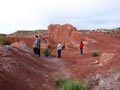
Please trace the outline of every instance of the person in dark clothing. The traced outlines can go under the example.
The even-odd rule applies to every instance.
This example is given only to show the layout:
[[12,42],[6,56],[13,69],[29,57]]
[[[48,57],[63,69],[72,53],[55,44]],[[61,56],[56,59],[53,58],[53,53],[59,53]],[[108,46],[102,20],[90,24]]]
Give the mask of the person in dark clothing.
[[34,53],[39,56],[40,56],[40,39],[36,34],[36,39],[34,43]]
[[60,41],[57,46],[57,48],[58,58],[61,58],[61,54],[62,46]]
[[41,36],[39,34],[38,41],[38,53],[40,57],[41,51],[40,53],[41,47]]
[[79,46],[80,50],[80,54],[82,55],[83,53],[83,49],[84,45],[82,41],[81,42]]

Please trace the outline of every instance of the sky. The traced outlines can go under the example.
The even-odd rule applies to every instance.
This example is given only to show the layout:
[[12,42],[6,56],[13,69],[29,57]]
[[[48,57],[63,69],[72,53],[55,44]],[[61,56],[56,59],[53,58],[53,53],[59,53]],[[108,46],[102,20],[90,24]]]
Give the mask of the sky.
[[77,28],[78,30],[83,29],[102,29],[100,28],[108,29],[120,27],[120,0],[0,0],[0,33],[10,34],[18,30],[30,30],[47,29],[49,24],[64,24],[68,23],[71,24]]

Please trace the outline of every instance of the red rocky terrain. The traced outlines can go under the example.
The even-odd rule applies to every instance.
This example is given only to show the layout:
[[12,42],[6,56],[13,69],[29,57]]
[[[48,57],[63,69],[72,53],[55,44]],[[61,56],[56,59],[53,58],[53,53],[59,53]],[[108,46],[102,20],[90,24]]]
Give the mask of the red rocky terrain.
[[[10,46],[0,46],[0,89],[3,90],[58,90],[58,89],[55,85],[54,81],[58,78],[64,78],[71,77],[75,79],[80,80],[80,79],[85,80],[89,87],[89,90],[120,90],[120,39],[120,35],[112,32],[112,33],[105,32],[101,30],[101,32],[94,31],[77,31],[77,29],[73,26],[69,24],[61,25],[57,24],[53,24],[48,26],[48,32],[46,32],[45,37],[43,34],[42,38],[43,48],[50,46],[50,49],[54,51],[56,57],[56,47],[58,42],[60,41],[65,47],[66,48],[62,50],[62,58],[58,59],[55,57],[49,56],[51,57],[46,58],[43,56],[39,57],[35,56],[32,50],[28,47],[26,46],[30,45],[31,47],[34,41],[34,38],[32,37],[22,39],[15,36],[13,40],[13,37],[6,37],[10,40],[16,42]],[[84,54],[80,57],[80,52],[78,47],[81,40],[82,40],[85,46],[84,49]],[[91,54],[92,50],[98,52],[99,56],[95,57],[92,57]],[[21,89],[15,89],[19,87]],[[117,32],[119,31],[118,29]]]
[[[61,25],[61,28],[60,25],[50,25],[48,28],[48,33],[51,37],[52,41],[59,42],[57,41],[61,41],[63,45],[65,45],[66,48],[62,51],[62,58],[67,64],[70,69],[71,69],[72,77],[76,79],[86,79],[89,85],[89,89],[94,90],[120,90],[120,80],[119,82],[120,76],[120,71],[119,73],[120,65],[120,35],[116,34],[115,36],[116,32],[111,34],[99,32],[92,32],[88,31],[84,32],[78,32],[73,26],[66,24],[68,25]],[[84,48],[84,52],[83,56],[80,56],[79,45],[80,41],[84,41],[83,42],[85,46]],[[97,57],[92,57],[91,54],[92,51],[95,51],[99,53],[99,56]],[[68,36],[68,38],[64,39],[63,38],[65,37]],[[63,27],[66,27],[64,31]],[[70,36],[67,35],[70,33]],[[55,33],[58,32],[60,33]],[[62,33],[64,34],[61,34]]]
[[[90,73],[90,72],[93,73],[93,72],[96,72],[100,70],[102,72],[106,71],[106,69],[109,69],[115,66],[115,68],[120,66],[119,65],[120,63],[119,63],[119,60],[120,60],[120,42],[119,41],[120,41],[120,38],[117,37],[117,38],[113,36],[110,36],[110,35],[104,35],[104,34],[100,34],[100,33],[91,33],[91,34],[85,35],[90,38],[89,39],[91,39],[90,41],[87,42],[87,41],[85,41],[84,53],[83,56],[80,56],[80,54],[79,54],[79,49],[77,48],[76,49],[69,48],[67,50],[63,50],[62,56],[63,55],[63,58],[65,58],[66,61],[68,61],[68,63],[70,63],[70,66],[73,63],[73,66],[72,69],[78,70],[76,68],[73,68],[73,67],[78,67],[78,68],[81,68],[82,67],[81,64],[86,65],[87,67],[91,67],[91,69],[90,68],[88,69],[88,68],[87,68],[87,71],[85,73],[82,72],[83,73],[83,75],[82,74],[80,74],[79,70],[78,73],[79,74],[78,77],[84,77],[89,74],[88,73]],[[99,53],[99,56],[98,57],[92,57],[91,54],[92,51],[97,51]],[[91,62],[98,61],[98,64],[96,63],[95,65],[94,63]],[[96,68],[96,69],[93,69],[93,68]],[[76,74],[75,74],[75,77],[76,77]],[[97,71],[96,69],[98,69]],[[96,70],[96,71],[93,70]],[[93,40],[91,41],[91,40]],[[115,65],[113,66],[113,65]],[[69,57],[69,58],[68,57]],[[68,59],[67,58],[68,58]],[[71,62],[70,62],[71,61]],[[111,66],[112,65],[112,66]],[[80,70],[80,69],[79,69]],[[83,69],[82,70],[83,70]],[[89,69],[90,69],[90,70]],[[100,69],[101,69],[101,70]]]
[[58,78],[70,77],[70,73],[69,75],[68,69],[66,69],[64,64],[62,61],[60,62],[59,63],[59,59],[50,57],[48,58],[47,58],[43,56],[39,57],[35,55],[34,55],[33,51],[22,42],[18,42],[18,44],[13,44],[10,46],[6,46],[0,45],[0,90],[58,90],[58,88],[55,83],[55,80],[60,79]]

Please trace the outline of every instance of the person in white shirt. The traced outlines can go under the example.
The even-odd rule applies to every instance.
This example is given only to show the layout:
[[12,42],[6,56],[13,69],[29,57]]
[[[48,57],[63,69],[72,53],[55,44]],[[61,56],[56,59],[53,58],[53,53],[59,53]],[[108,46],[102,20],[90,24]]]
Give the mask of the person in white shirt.
[[60,41],[57,46],[57,48],[58,58],[61,58],[61,54],[62,46]]

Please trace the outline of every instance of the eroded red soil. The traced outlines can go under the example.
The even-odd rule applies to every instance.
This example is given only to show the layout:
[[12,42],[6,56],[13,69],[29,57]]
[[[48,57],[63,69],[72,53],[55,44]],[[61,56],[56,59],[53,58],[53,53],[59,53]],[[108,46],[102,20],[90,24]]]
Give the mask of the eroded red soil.
[[[79,40],[77,36],[73,41],[77,40],[77,43],[74,43],[74,45],[70,47],[66,47],[62,52],[62,58],[60,59],[55,58],[57,57],[51,57],[45,58],[44,56],[38,57],[34,55],[32,51],[26,48],[27,47],[22,48],[18,46],[17,48],[12,46],[0,46],[0,89],[3,90],[58,90],[58,89],[55,84],[55,79],[60,78],[66,78],[71,77],[78,80],[79,79],[86,79],[86,80],[89,84],[93,83],[90,87],[91,90],[120,90],[120,71],[119,73],[120,65],[120,37],[102,33],[91,32],[93,33],[88,33],[81,36],[84,44],[85,44],[84,51],[84,53],[81,57],[79,50],[78,46],[79,46],[78,42]],[[92,57],[91,54],[92,51],[96,51],[100,54],[99,55],[98,57]],[[72,42],[71,40],[67,43]],[[54,45],[56,46],[55,42]]]

